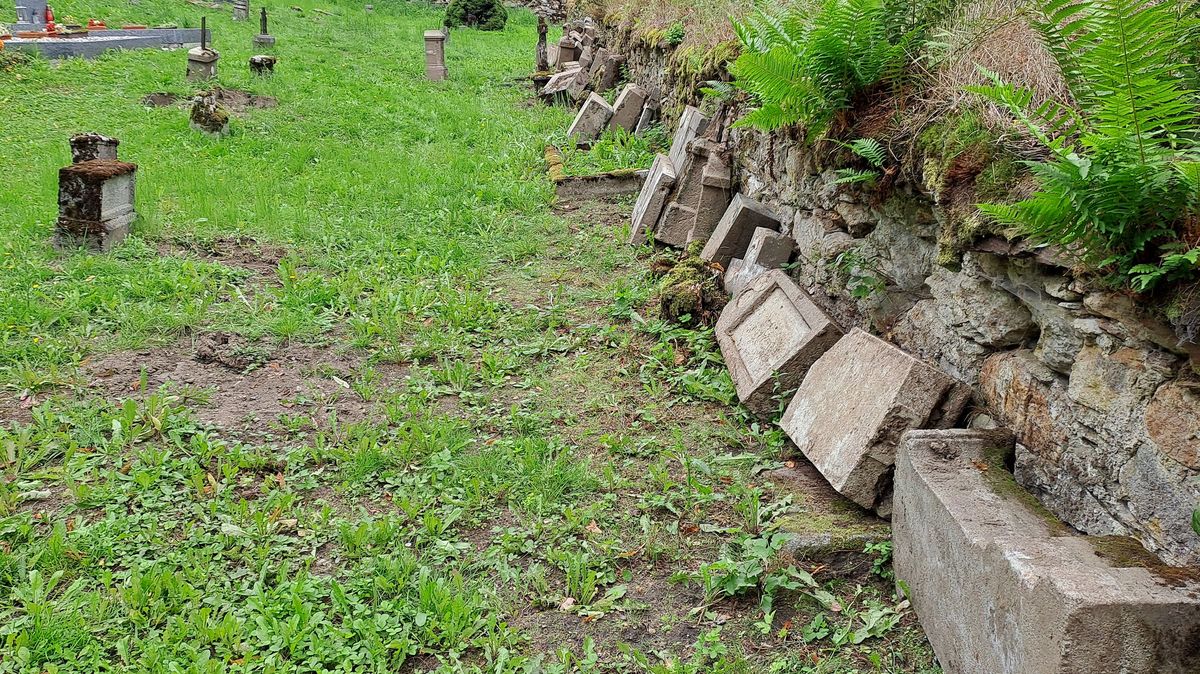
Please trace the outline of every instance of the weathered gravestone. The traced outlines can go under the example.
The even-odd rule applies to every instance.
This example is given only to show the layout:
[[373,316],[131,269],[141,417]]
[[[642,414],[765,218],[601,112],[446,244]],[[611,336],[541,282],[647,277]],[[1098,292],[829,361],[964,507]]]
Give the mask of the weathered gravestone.
[[693,241],[706,241],[729,204],[732,181],[732,171],[725,146],[704,138],[697,138],[690,143],[687,161],[679,173],[676,189],[654,233],[655,240],[667,245],[682,247]]
[[202,91],[193,99],[193,103],[189,117],[189,126],[194,130],[199,131],[210,137],[219,138],[230,134],[229,120],[230,118],[228,110],[221,104],[216,91]]
[[260,29],[259,34],[255,35],[252,41],[255,47],[273,47],[276,41],[274,36],[270,35],[268,29],[268,22],[267,9],[264,7],[260,9]]
[[794,249],[795,243],[791,238],[764,227],[760,227],[755,229],[743,258],[733,258],[723,277],[723,283],[725,290],[734,297],[759,276],[772,269],[778,269],[788,262]]
[[249,5],[248,0],[234,0],[233,5],[232,17],[234,21],[243,21],[248,19],[249,11]]
[[1200,575],[1195,569],[1167,569],[1130,538],[1081,536],[1061,523],[1018,485],[1004,467],[1014,439],[1005,431],[909,431],[903,436],[895,473],[894,568],[944,671],[959,674],[1180,674],[1200,672]]
[[638,118],[634,131],[635,134],[641,135],[648,131],[656,122],[658,117],[658,111],[657,106],[648,101]]
[[277,57],[270,55],[252,55],[249,60],[249,66],[252,73],[256,75],[263,76],[273,74],[275,66],[277,62]]
[[555,74],[541,91],[540,96],[545,102],[550,104],[564,102],[572,99],[577,90],[583,90],[580,82],[584,72],[582,68],[574,67]]
[[538,34],[538,38],[535,50],[535,72],[541,73],[549,70],[550,64],[547,40],[548,27],[544,17],[539,16],[537,28]]
[[676,171],[669,158],[665,155],[658,154],[655,158],[634,207],[631,226],[630,244],[636,245],[647,242],[648,234],[653,231],[666,203],[668,196],[676,181]]
[[117,160],[117,152],[120,140],[93,133],[86,133],[73,136],[69,139],[72,155],[72,164],[97,159]]
[[442,81],[446,79],[448,72],[445,62],[445,45],[446,35],[440,30],[429,30],[424,32],[425,58],[425,69],[426,77],[432,81]]
[[707,129],[708,120],[698,108],[687,106],[682,114],[669,152],[669,156],[674,166],[682,168],[688,156],[689,144]]
[[609,121],[613,115],[613,109],[602,96],[593,92],[588,96],[567,132],[568,138],[577,144],[586,143],[597,139],[608,125]]
[[615,101],[613,108],[614,112],[609,124],[611,128],[615,129],[619,128],[632,133],[635,129],[636,124],[641,113],[647,97],[646,91],[636,84],[631,83],[625,86]]
[[556,62],[560,65],[566,62],[579,60],[581,52],[576,43],[568,34],[564,34],[558,43],[557,58]]
[[887,342],[856,328],[814,363],[779,423],[784,431],[838,492],[864,507],[887,514],[890,504],[891,477],[901,434],[908,429],[952,426],[958,419],[969,396],[968,388]]
[[187,80],[192,81],[200,81],[217,78],[217,66],[219,59],[219,53],[208,46],[207,39],[208,34],[206,24],[206,17],[202,17],[200,35],[201,41],[200,45],[189,50],[187,54]]
[[751,239],[757,228],[765,228],[776,231],[780,230],[780,223],[773,211],[764,205],[739,193],[734,196],[702,251],[701,258],[719,264],[723,269],[727,269],[734,258],[744,258]]
[[775,270],[762,275],[725,307],[717,322],[715,333],[740,401],[755,413],[766,416],[775,411],[771,394],[795,389],[815,362],[843,336],[842,330],[783,271]]
[[55,230],[55,244],[61,247],[82,246],[92,250],[107,251],[125,238],[136,215],[134,204],[137,165],[112,159],[90,159],[61,168],[59,172],[59,213]]
[[614,87],[620,77],[620,69],[626,58],[618,53],[609,52],[601,59],[596,60],[601,62],[599,69],[593,69],[591,83],[595,91],[606,92]]

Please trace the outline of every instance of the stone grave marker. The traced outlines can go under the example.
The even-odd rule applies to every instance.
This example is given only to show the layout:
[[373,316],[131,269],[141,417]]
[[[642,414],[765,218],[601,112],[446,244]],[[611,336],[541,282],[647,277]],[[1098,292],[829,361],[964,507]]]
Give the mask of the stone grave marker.
[[676,181],[676,170],[666,155],[659,154],[655,158],[634,207],[631,226],[630,244],[637,245],[645,242],[649,233],[653,232],[662,213],[669,194]]
[[275,66],[277,62],[277,57],[270,55],[255,55],[250,57],[249,62],[249,66],[252,73],[256,75],[263,76],[273,74]]
[[219,53],[208,47],[207,36],[206,17],[202,17],[200,35],[201,41],[200,45],[189,50],[187,54],[187,80],[192,81],[199,81],[217,78],[217,64],[219,60]]
[[446,79],[448,72],[445,63],[445,34],[440,30],[424,31],[425,59],[426,64],[425,69],[426,77],[432,81],[442,81]]
[[604,92],[614,88],[620,76],[620,68],[626,57],[609,51],[605,56],[599,70],[594,72],[592,81],[595,91]]
[[723,284],[726,291],[732,296],[737,296],[741,291],[758,277],[772,269],[778,269],[788,262],[796,244],[791,238],[769,229],[761,227],[755,230],[743,258],[733,258],[723,276]]
[[647,95],[646,91],[636,84],[631,83],[625,86],[617,98],[613,107],[614,113],[609,124],[612,129],[620,128],[632,133],[634,130],[646,100]]
[[905,432],[895,469],[894,558],[895,577],[906,584],[906,592],[943,669],[958,674],[1099,674],[1200,672],[1200,574],[1194,569],[1167,568],[1131,538],[1082,536],[1057,520],[1016,483],[1003,462],[1013,447],[1013,436],[1005,431],[929,430]]
[[901,433],[909,429],[952,426],[958,419],[969,396],[968,388],[887,342],[857,328],[843,338],[814,363],[779,423],[783,430],[838,492],[866,508],[887,512],[891,477]]
[[564,34],[558,43],[558,53],[557,62],[560,66],[565,62],[576,61],[580,58],[581,51],[577,46],[575,41],[568,34]]
[[676,188],[654,233],[655,239],[661,243],[682,248],[692,241],[707,240],[729,203],[731,183],[731,168],[728,163],[725,146],[704,138],[698,138],[690,143],[686,163],[680,172]]
[[648,103],[644,106],[635,126],[634,134],[641,135],[648,131],[655,123],[658,117],[658,109],[653,105]]
[[777,231],[781,228],[779,220],[772,210],[763,204],[738,193],[732,200],[701,253],[701,258],[719,264],[725,270],[734,258],[746,258],[746,251],[756,229],[761,228]]
[[755,413],[766,416],[776,411],[771,396],[776,390],[783,392],[796,388],[814,363],[843,336],[841,329],[782,270],[773,270],[762,275],[725,307],[716,324],[716,337],[736,388],[739,400]]
[[93,133],[85,133],[72,136],[69,141],[72,154],[72,164],[97,159],[116,160],[120,140]]
[[189,117],[189,125],[192,129],[214,138],[224,137],[230,133],[229,121],[230,117],[228,110],[221,104],[216,93],[211,91],[198,92],[194,100]]
[[255,35],[253,39],[253,46],[263,48],[273,47],[276,41],[274,36],[270,35],[268,29],[268,17],[266,7],[260,8],[260,29],[259,34]]
[[234,0],[233,3],[232,17],[234,21],[244,21],[248,19],[249,13],[249,5],[248,0]]
[[699,109],[692,106],[687,106],[681,116],[678,127],[673,139],[669,155],[674,166],[683,167],[688,155],[688,147],[691,142],[706,130],[708,120]]
[[602,96],[593,92],[588,96],[567,132],[568,138],[577,144],[589,142],[598,138],[606,127],[613,115],[613,109]]
[[126,237],[136,216],[135,207],[136,165],[114,159],[90,159],[61,168],[59,172],[59,213],[55,229],[55,244],[61,247],[83,246],[91,250],[108,251]]
[[541,91],[540,96],[545,102],[550,103],[563,102],[571,98],[578,81],[584,72],[582,68],[574,67],[555,74]]
[[535,50],[535,72],[545,72],[549,70],[550,64],[547,42],[548,27],[544,17],[539,16],[537,29],[538,33],[538,38]]

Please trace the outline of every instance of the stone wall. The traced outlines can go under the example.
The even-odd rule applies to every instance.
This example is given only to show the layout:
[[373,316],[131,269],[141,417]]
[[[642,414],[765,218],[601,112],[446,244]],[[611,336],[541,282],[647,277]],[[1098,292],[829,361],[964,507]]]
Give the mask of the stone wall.
[[[1006,425],[1018,435],[1015,477],[1053,512],[1087,534],[1131,534],[1170,564],[1200,564],[1200,540],[1190,527],[1191,512],[1200,504],[1200,380],[1194,369],[1200,346],[1180,345],[1168,327],[1140,317],[1129,297],[1090,288],[1048,254],[994,238],[978,242],[951,268],[938,265],[938,237],[946,214],[921,185],[899,180],[881,201],[875,192],[836,183],[825,156],[786,134],[733,129],[730,136],[736,155],[735,180],[742,192],[773,207],[798,245],[798,265],[790,273],[846,330],[859,326],[881,335],[975,388],[975,426]],[[695,102],[693,81],[681,84],[668,50],[633,42],[625,31],[613,30],[608,41],[626,55],[629,77],[661,102],[667,124],[672,124],[683,102]],[[852,296],[865,285],[870,294],[860,299]]]

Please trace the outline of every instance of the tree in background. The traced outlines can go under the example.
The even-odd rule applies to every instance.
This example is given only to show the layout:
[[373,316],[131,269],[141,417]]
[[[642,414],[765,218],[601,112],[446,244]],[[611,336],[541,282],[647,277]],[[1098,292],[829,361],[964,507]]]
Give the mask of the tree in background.
[[501,0],[451,0],[445,15],[444,25],[451,28],[463,26],[475,28],[486,31],[498,31],[504,29],[507,19],[507,11]]

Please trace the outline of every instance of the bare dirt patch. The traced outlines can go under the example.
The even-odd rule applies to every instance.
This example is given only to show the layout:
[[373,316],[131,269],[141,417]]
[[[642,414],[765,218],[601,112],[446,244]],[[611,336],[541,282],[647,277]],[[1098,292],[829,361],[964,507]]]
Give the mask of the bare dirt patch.
[[[212,91],[217,100],[231,112],[240,113],[252,108],[262,109],[273,108],[279,104],[275,97],[257,95],[243,90],[215,87]],[[141,101],[145,107],[161,107],[182,106],[192,101],[190,97],[164,92],[154,92],[143,97]]]
[[[287,439],[291,433],[281,420],[290,419],[297,427],[320,428],[334,418],[340,423],[376,419],[375,407],[355,393],[351,384],[366,361],[365,354],[299,344],[279,346],[253,344],[224,334],[211,334],[166,348],[113,353],[83,365],[93,391],[114,399],[140,397],[165,385],[188,386],[208,392],[208,403],[193,408],[199,421],[228,435],[247,442],[274,442]],[[399,386],[405,369],[394,365],[378,365],[375,387]]]
[[200,242],[190,238],[160,243],[158,247],[160,254],[167,255],[192,254],[203,260],[250,271],[262,282],[271,282],[276,280],[276,272],[280,261],[286,254],[286,248],[261,243],[250,237],[222,237],[209,242]]

